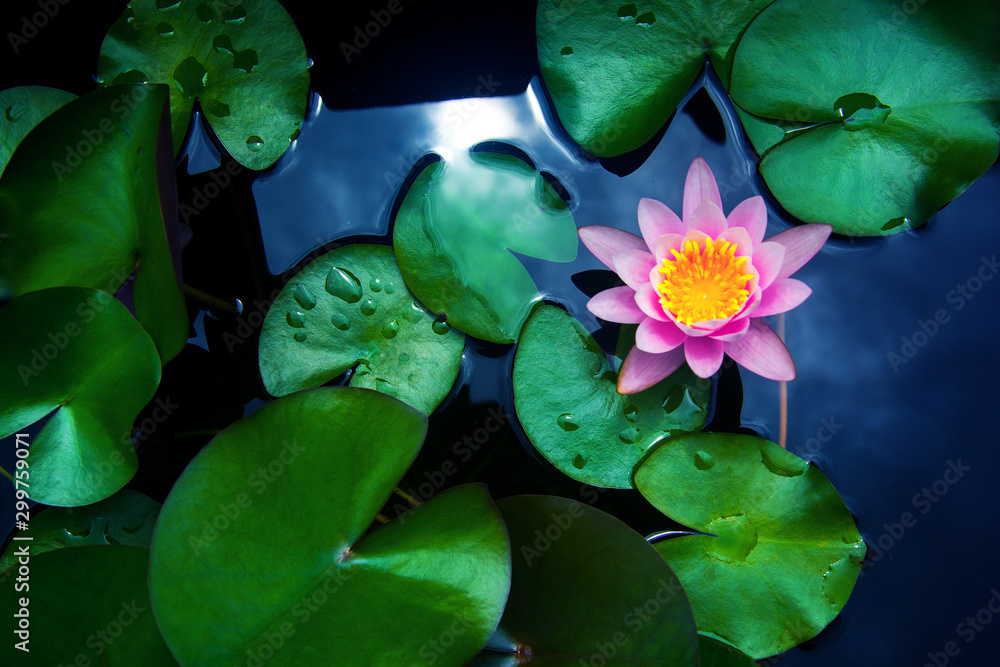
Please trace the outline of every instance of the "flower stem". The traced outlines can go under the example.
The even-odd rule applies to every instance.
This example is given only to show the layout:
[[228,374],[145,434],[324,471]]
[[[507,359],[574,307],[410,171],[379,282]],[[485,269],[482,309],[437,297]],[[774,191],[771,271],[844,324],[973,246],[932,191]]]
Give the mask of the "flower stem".
[[[787,382],[781,381],[779,384],[779,410],[780,414],[779,435],[779,445],[783,448],[787,449],[787,417],[788,405]],[[780,313],[777,317],[777,332],[780,339],[784,342],[785,338],[785,313]]]

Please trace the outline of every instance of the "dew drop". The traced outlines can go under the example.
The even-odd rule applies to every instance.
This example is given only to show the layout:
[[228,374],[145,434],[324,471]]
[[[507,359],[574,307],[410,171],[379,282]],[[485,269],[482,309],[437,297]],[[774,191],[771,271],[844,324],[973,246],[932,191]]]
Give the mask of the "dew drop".
[[574,467],[578,469],[584,468],[586,464],[586,461],[582,455],[578,454],[572,461]]
[[399,362],[402,363],[407,363],[410,359],[410,355],[404,352],[405,353],[401,353],[398,357]]
[[180,2],[180,0],[156,0],[155,4],[158,10],[162,10],[171,8],[177,6]]
[[398,392],[395,386],[388,381],[381,378],[376,378],[375,390],[393,397],[398,396]]
[[346,331],[350,328],[350,324],[348,318],[342,314],[338,313],[334,313],[331,318],[331,322],[334,326],[336,328],[342,331]]
[[640,438],[640,432],[638,428],[632,427],[622,430],[618,435],[619,439],[624,443],[629,444],[635,444]]
[[423,310],[415,303],[411,303],[410,307],[404,310],[403,317],[412,324],[416,324],[423,318],[424,314]]
[[293,292],[293,297],[295,300],[304,310],[309,310],[316,306],[317,301],[315,295],[304,284],[298,284]]
[[703,451],[698,451],[694,456],[694,463],[697,468],[701,470],[707,470],[713,468],[716,462],[713,456],[707,452]]
[[304,332],[296,332],[293,337],[298,342],[302,342],[306,341],[308,335]]
[[286,319],[289,325],[296,328],[303,328],[305,325],[304,314],[299,311],[289,311],[286,315]]
[[559,427],[568,432],[576,431],[580,426],[574,421],[573,415],[569,413],[564,413],[557,418],[557,423]]
[[383,287],[381,280],[378,278],[372,278],[369,282],[369,288],[374,292],[378,292],[382,291]]
[[326,291],[332,295],[352,304],[357,302],[361,299],[362,293],[362,288],[360,282],[351,272],[341,268],[333,267],[329,272],[326,278],[325,285]]
[[450,331],[450,327],[445,320],[445,316],[440,316],[433,321],[432,326],[432,330],[436,333],[440,335],[446,334]]
[[566,46],[561,49],[560,54],[564,56],[572,55],[574,52],[573,48],[569,46]]
[[399,330],[399,324],[397,320],[393,320],[384,326],[382,330],[382,336],[387,339],[393,339],[397,334]]
[[307,69],[313,68],[314,62],[313,58],[308,58],[307,61]]
[[653,12],[646,12],[641,14],[636,17],[636,24],[642,26],[648,26],[653,24],[656,20],[655,16]]
[[784,477],[794,477],[804,474],[808,468],[808,463],[804,460],[793,454],[783,449],[777,447],[761,448],[761,460],[767,469],[776,475]]
[[250,135],[246,140],[246,144],[248,148],[251,152],[257,152],[261,151],[264,147],[264,142],[262,138],[256,135]]
[[635,17],[637,13],[637,9],[635,3],[628,3],[620,6],[617,12],[618,18],[622,19],[626,19]]
[[202,22],[207,23],[211,22],[214,17],[214,12],[206,3],[202,3],[196,6],[195,11],[198,17]]
[[373,315],[376,311],[377,307],[377,302],[371,299],[367,299],[361,304],[360,309],[364,315],[369,316]]
[[159,35],[164,37],[174,35],[174,28],[171,23],[165,22],[161,22],[156,26],[156,30]]
[[396,288],[394,284],[395,283],[389,282],[385,285],[384,290],[387,294],[391,294],[395,293],[396,289]]
[[242,23],[247,16],[245,8],[241,4],[236,4],[224,10],[223,17],[224,22],[229,23]]
[[638,409],[635,405],[628,404],[625,408],[624,412],[626,419],[630,422],[634,422],[638,420]]

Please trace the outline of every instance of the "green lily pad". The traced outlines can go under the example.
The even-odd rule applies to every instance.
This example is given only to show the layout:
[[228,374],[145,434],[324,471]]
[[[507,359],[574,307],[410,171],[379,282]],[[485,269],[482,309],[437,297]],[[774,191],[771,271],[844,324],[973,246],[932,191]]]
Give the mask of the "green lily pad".
[[402,202],[395,221],[394,246],[401,273],[412,291],[435,313],[445,313],[451,325],[475,337],[498,343],[514,342],[534,303],[541,299],[535,282],[514,253],[556,262],[573,262],[579,245],[574,218],[552,185],[535,169],[519,159],[499,153],[473,152],[457,155],[447,161],[432,163],[421,172]]
[[131,479],[138,466],[131,439],[131,427],[136,416],[153,395],[160,381],[160,360],[151,339],[121,303],[102,291],[68,287],[30,292],[14,299],[0,311],[0,437],[11,435],[44,418],[50,418],[35,438],[29,441],[30,499],[49,505],[66,506],[88,505],[112,495]]
[[656,385],[640,393],[624,396],[616,391],[617,374],[610,368],[606,355],[578,321],[568,313],[554,306],[540,306],[525,325],[517,348],[513,370],[514,403],[520,423],[534,446],[559,469],[576,480],[599,487],[632,488],[633,469],[653,444],[670,435],[700,430],[704,425],[711,384],[697,377],[685,366]]
[[846,603],[859,574],[866,548],[851,515],[832,485],[819,470],[775,444],[753,436],[725,434],[697,434],[668,441],[653,451],[635,473],[635,486],[654,506],[672,519],[708,535],[687,535],[656,542],[655,546],[678,575],[691,600],[699,631],[728,643],[756,659],[776,654],[813,637],[835,618]]
[[15,632],[7,637],[0,652],[2,663],[8,665],[140,665],[152,667],[173,667],[177,665],[160,635],[150,604],[147,584],[148,550],[129,546],[88,546],[75,549],[59,549],[35,556],[33,542],[15,543],[30,546],[30,590],[17,591],[10,583],[0,587],[0,603],[9,614],[16,614],[21,609],[20,600],[28,598],[29,627],[26,647],[31,653],[22,652],[15,645],[26,638],[17,636],[16,621],[7,623]]
[[14,151],[23,138],[43,119],[68,102],[77,98],[74,94],[58,89],[39,86],[21,86],[0,91],[0,166],[1,175]]
[[258,170],[267,168],[281,157],[297,136],[305,116],[309,83],[308,62],[302,38],[286,10],[275,0],[214,1],[210,0],[132,0],[118,21],[111,27],[102,45],[98,68],[98,79],[104,83],[156,82],[169,84],[174,151],[181,150],[195,99],[200,100],[203,113],[227,151],[244,166]]
[[114,294],[121,289],[131,289],[135,316],[154,340],[164,364],[184,347],[188,332],[188,322],[165,224],[176,225],[176,199],[173,164],[169,157],[165,120],[167,89],[162,86],[127,85],[105,88],[68,103],[39,123],[19,145],[0,179],[0,218],[4,234],[0,256],[0,282],[6,282],[15,295],[51,287],[66,286],[88,287]]
[[357,365],[349,385],[374,389],[392,395],[429,415],[448,394],[458,375],[466,337],[419,304],[403,282],[391,247],[359,244],[340,247],[315,259],[286,284],[265,317],[260,339],[259,362],[265,389],[277,397],[301,389],[321,385]]
[[579,144],[597,156],[616,156],[638,148],[651,140],[668,120],[704,65],[706,55],[724,82],[728,80],[731,46],[749,22],[770,2],[763,0],[724,0],[710,3],[703,0],[658,0],[636,3],[609,1],[567,3],[562,0],[540,0],[536,19],[538,54],[542,75],[561,122]]
[[758,663],[748,656],[729,645],[716,639],[699,634],[698,638],[699,654],[699,667],[759,667]]
[[497,510],[482,485],[462,486],[443,493],[397,521],[367,533],[370,524],[417,453],[427,430],[427,416],[394,398],[369,390],[343,387],[312,389],[280,398],[225,429],[198,454],[178,480],[164,504],[153,539],[150,574],[153,604],[165,639],[182,665],[243,664],[255,656],[276,667],[330,663],[395,667],[407,664],[422,651],[434,652],[437,665],[462,666],[483,647],[500,619],[510,582],[509,542]]
[[766,122],[793,121],[817,125],[785,136],[782,141],[764,152],[760,170],[772,193],[789,212],[807,222],[831,223],[837,233],[865,236],[889,235],[924,223],[935,211],[960,194],[995,162],[998,154],[997,127],[1000,123],[1000,43],[995,39],[1000,13],[995,2],[976,0],[956,6],[944,3],[922,5],[909,15],[898,6],[870,0],[838,5],[815,0],[788,0],[770,6],[749,27],[735,50],[731,86],[732,99],[743,109]]
[[[33,515],[30,522],[31,551],[32,556],[57,549],[90,545],[119,544],[149,548],[154,524],[160,508],[159,503],[144,495],[126,488],[121,490],[109,498],[94,504],[75,508],[48,507]],[[17,557],[14,552],[18,541],[12,541],[0,559],[0,572],[16,563]]]
[[519,664],[546,666],[595,665],[676,666],[697,665],[697,636],[691,609],[682,587],[671,569],[644,538],[616,518],[575,501],[549,496],[517,496],[497,502],[510,535],[513,565],[511,591],[502,620],[488,650],[517,655]]

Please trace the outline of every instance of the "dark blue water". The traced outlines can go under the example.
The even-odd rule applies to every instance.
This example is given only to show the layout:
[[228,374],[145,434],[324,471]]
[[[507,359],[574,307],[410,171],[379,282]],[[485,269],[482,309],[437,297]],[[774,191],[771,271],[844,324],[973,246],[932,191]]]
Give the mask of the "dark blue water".
[[[895,665],[991,665],[1000,642],[1000,618],[988,608],[1000,609],[1000,487],[994,418],[1000,405],[1000,362],[994,351],[1000,326],[1000,284],[994,259],[1000,252],[1000,168],[994,167],[923,229],[876,241],[834,240],[796,276],[814,288],[812,297],[786,317],[786,340],[798,367],[798,379],[788,385],[788,447],[819,465],[848,503],[869,545],[869,559],[845,611],[820,637],[781,656],[778,664],[822,667],[855,662]],[[599,162],[583,157],[552,120],[533,58],[533,3],[483,3],[475,8],[457,3],[413,3],[349,64],[338,48],[368,11],[385,3],[358,3],[340,23],[323,20],[306,3],[287,3],[307,42],[317,90],[310,118],[291,152],[268,174],[246,174],[198,220],[184,269],[187,282],[248,307],[281,283],[275,278],[316,248],[343,240],[386,241],[399,191],[415,161],[428,152],[462,151],[482,141],[503,141],[520,148],[567,187],[577,225],[605,224],[637,232],[636,207],[640,197],[656,197],[679,212],[685,172],[694,156],[704,156],[718,178],[726,211],[747,197],[762,193],[772,204],[768,236],[795,223],[773,205],[723,97],[709,75],[702,78],[646,159]],[[133,486],[162,499],[184,464],[208,440],[197,433],[223,426],[266,399],[256,375],[256,340],[228,349],[221,338],[238,324],[220,312],[208,316],[193,309],[200,348],[193,345],[167,368],[160,396],[170,394],[183,408],[140,448],[141,472]],[[480,429],[499,405],[512,413],[509,381],[512,347],[469,342],[460,381],[447,405],[433,417],[426,448],[401,486],[416,489],[455,454],[455,444]],[[449,484],[484,480],[498,497],[527,491],[581,498],[581,487],[534,458],[512,420],[466,458]],[[551,264],[524,258],[545,298],[563,305],[593,331],[600,324],[584,309],[588,291],[606,286],[601,264],[583,248],[572,264]],[[62,61],[57,74],[41,75],[43,65],[17,55],[15,83],[47,83],[85,92],[100,41],[67,26],[65,40],[93,54],[89,67]],[[778,384],[743,372],[740,423],[775,441],[779,430]],[[633,494],[607,491],[598,504],[647,534],[671,526]],[[224,162],[208,137],[194,136],[180,169],[179,196],[185,202],[204,171]],[[722,391],[739,405],[739,381],[726,383]]]

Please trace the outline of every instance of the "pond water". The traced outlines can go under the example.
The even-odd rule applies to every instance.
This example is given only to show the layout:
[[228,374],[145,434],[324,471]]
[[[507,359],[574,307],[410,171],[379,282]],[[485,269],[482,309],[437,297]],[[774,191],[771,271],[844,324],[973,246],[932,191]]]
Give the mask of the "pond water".
[[[813,296],[786,316],[785,337],[799,377],[788,385],[788,448],[818,465],[848,503],[869,546],[869,558],[844,613],[819,637],[779,658],[777,665],[824,667],[864,658],[872,664],[911,665],[988,664],[1000,642],[1000,618],[987,607],[1000,608],[1000,487],[994,418],[1000,403],[1000,361],[994,352],[1000,323],[1000,225],[1000,167],[995,166],[923,228],[878,241],[835,238],[795,276],[812,286]],[[796,223],[778,207],[757,175],[755,159],[713,74],[703,74],[649,154],[607,161],[588,160],[554,121],[534,60],[533,3],[411,3],[359,53],[346,56],[342,48],[369,11],[385,3],[359,3],[332,26],[317,6],[286,2],[315,60],[313,110],[292,150],[269,173],[235,175],[237,184],[190,222],[196,233],[184,260],[185,281],[225,299],[239,299],[246,315],[281,284],[278,277],[316,249],[353,241],[388,243],[398,199],[414,164],[428,152],[447,157],[483,142],[502,142],[523,151],[565,186],[577,226],[601,224],[637,231],[636,206],[641,197],[656,198],[679,212],[685,172],[695,156],[704,156],[719,181],[725,209],[757,193],[769,201],[769,236]],[[580,499],[586,490],[535,455],[515,420],[510,385],[513,347],[469,341],[458,385],[433,418],[425,448],[400,487],[408,489],[482,481],[496,498],[519,493],[549,493]],[[141,473],[132,486],[162,500],[183,464],[207,441],[205,434],[260,406],[265,398],[257,373],[255,338],[227,347],[222,337],[237,330],[237,319],[198,313],[192,345],[166,369],[159,396],[171,396],[181,407],[171,422],[140,446]],[[780,420],[778,383],[731,370],[720,380],[712,426],[719,430],[745,429],[777,441]],[[592,332],[601,325],[584,307],[589,295],[612,284],[613,276],[582,246],[575,262],[560,265],[522,257],[546,299],[566,308]],[[226,162],[208,136],[195,131],[178,170],[181,203]],[[647,534],[674,527],[633,492],[606,491],[595,504]],[[497,420],[504,426],[473,446],[456,447]],[[86,67],[68,64],[66,87],[77,86]],[[443,485],[433,482],[449,459],[459,468]],[[27,77],[41,66],[18,63]]]

